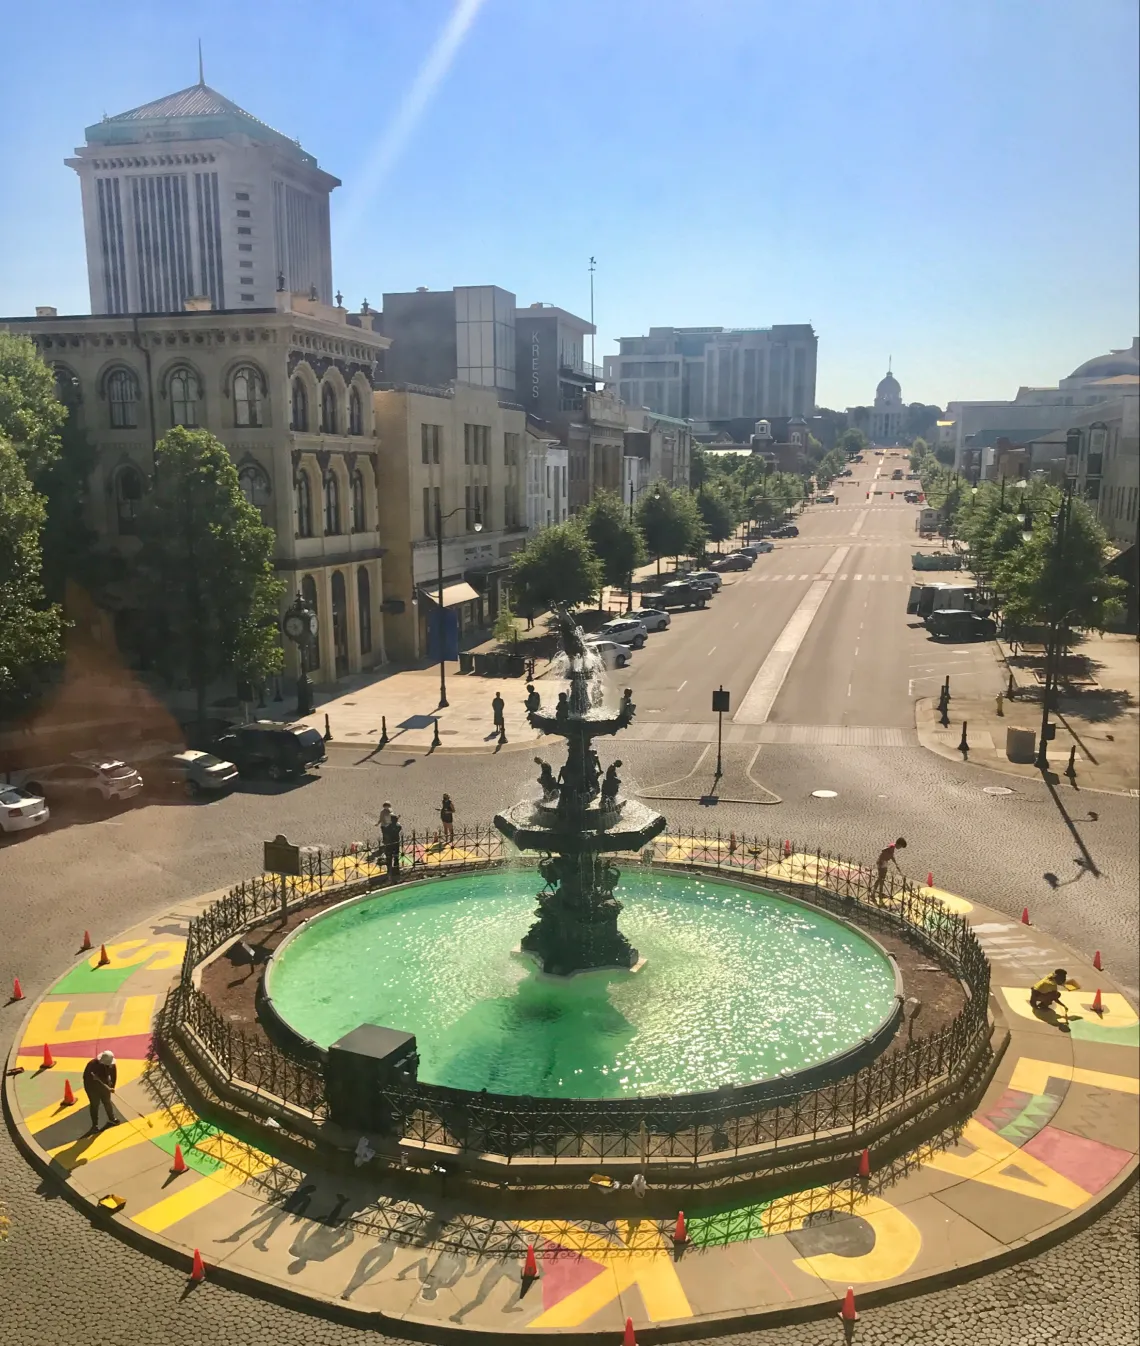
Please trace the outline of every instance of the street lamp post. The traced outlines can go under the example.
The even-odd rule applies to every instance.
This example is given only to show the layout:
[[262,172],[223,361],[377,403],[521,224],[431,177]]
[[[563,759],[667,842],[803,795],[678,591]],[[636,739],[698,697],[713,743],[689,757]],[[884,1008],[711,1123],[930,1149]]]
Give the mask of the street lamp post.
[[307,666],[310,645],[317,633],[317,615],[306,603],[300,591],[297,591],[293,603],[284,615],[282,626],[285,634],[298,646],[297,706],[296,716],[301,717],[311,714],[313,709],[312,691],[307,675]]
[[[437,546],[437,631],[439,646],[440,690],[439,709],[447,708],[449,704],[446,693],[446,673],[445,669],[446,655],[444,635],[443,567],[442,526],[443,522],[453,517],[462,510],[466,510],[466,505],[460,506],[446,514],[441,514],[438,498],[435,503],[435,530]],[[478,508],[476,507],[473,529],[476,533],[481,532],[483,527]]]
[[[632,529],[634,521],[634,495],[635,491],[633,476],[631,472],[629,483],[629,522]],[[627,614],[633,611],[633,584],[632,561],[631,563],[627,592]]]

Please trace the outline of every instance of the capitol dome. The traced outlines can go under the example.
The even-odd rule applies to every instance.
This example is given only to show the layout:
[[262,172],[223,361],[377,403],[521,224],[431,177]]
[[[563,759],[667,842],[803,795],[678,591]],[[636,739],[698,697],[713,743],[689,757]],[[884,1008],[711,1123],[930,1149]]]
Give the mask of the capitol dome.
[[1129,375],[1136,376],[1140,375],[1140,338],[1135,338],[1131,347],[1113,351],[1086,361],[1073,371],[1066,382],[1073,380],[1091,381]]
[[896,404],[901,402],[901,386],[889,368],[887,374],[878,384],[876,389],[875,400],[875,405]]

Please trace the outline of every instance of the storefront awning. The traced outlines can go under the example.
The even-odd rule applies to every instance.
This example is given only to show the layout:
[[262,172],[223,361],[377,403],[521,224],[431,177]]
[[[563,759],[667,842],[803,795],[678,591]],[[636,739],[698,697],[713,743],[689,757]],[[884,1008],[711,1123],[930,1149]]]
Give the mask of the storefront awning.
[[[461,582],[456,584],[446,585],[443,590],[443,607],[446,609],[479,599],[479,594],[471,585],[465,582]],[[438,589],[420,585],[419,592],[420,596],[430,602],[438,605]]]

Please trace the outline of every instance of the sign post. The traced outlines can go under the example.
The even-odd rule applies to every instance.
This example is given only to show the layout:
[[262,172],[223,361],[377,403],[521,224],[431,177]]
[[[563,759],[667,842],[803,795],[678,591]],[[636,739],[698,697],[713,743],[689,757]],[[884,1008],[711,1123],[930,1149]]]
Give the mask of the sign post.
[[712,693],[712,711],[718,714],[718,745],[715,777],[719,780],[723,773],[722,766],[722,748],[723,714],[730,710],[730,694],[722,686]]
[[[292,845],[283,834],[278,834],[273,841],[264,841],[263,846],[263,863],[265,872],[281,876],[301,876],[300,846]],[[289,886],[283,881],[280,886],[281,904],[281,919],[285,921],[288,898]]]

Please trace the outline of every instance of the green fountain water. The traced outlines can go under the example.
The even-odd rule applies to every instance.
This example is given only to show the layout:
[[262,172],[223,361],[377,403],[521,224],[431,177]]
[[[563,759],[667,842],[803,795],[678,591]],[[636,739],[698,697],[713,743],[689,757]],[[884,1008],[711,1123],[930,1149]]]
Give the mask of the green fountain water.
[[895,992],[894,969],[878,947],[854,930],[811,908],[723,881],[626,869],[620,882],[624,929],[646,962],[642,970],[598,969],[563,978],[540,973],[529,957],[513,953],[531,922],[536,880],[533,870],[503,870],[445,879],[356,901],[309,921],[282,949],[269,967],[267,987],[278,1012],[295,1030],[323,1047],[369,1021],[415,1033],[420,1057],[419,1080],[461,1088],[519,1095],[595,1098],[685,1093],[762,1080],[816,1065],[855,1045],[890,1014]]

